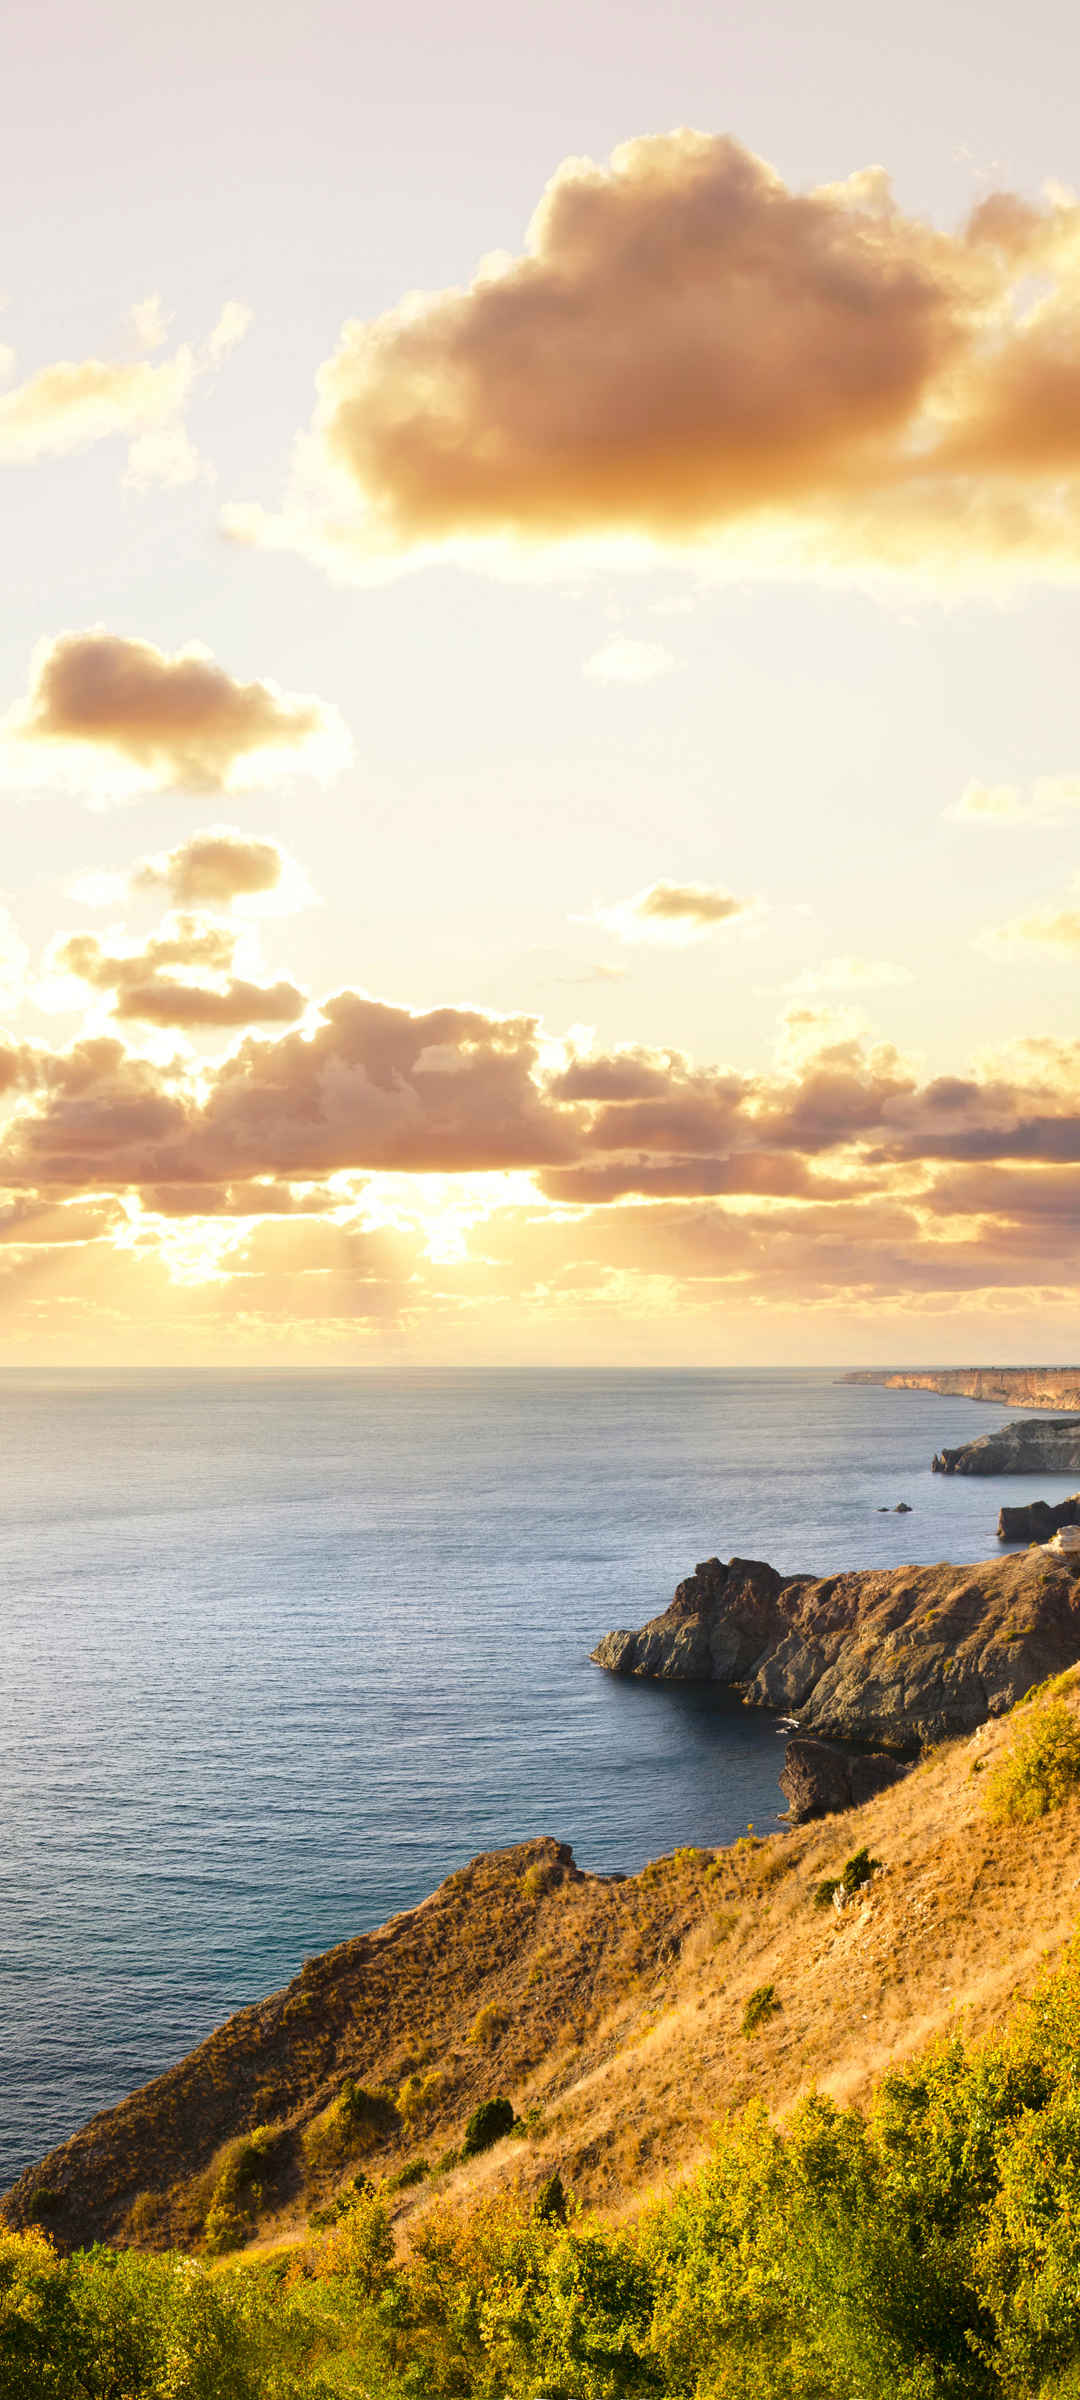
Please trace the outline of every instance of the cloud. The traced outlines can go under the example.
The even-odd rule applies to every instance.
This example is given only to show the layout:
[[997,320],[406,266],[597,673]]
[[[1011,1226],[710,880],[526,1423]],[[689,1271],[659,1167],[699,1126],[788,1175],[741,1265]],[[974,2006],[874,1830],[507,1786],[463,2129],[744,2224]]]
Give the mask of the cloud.
[[203,793],[240,790],[294,771],[329,777],[348,760],[352,744],[338,712],[315,697],[283,693],[270,680],[242,682],[230,676],[200,644],[169,655],[148,642],[97,630],[61,634],[39,645],[32,659],[29,691],[0,725],[0,771],[8,784],[62,783],[101,803],[177,788]]
[[672,942],[681,944],[703,938],[722,925],[754,913],[756,904],[739,899],[721,887],[694,883],[680,884],[661,880],[624,901],[596,909],[594,918],[627,942]]
[[679,664],[673,653],[660,643],[616,636],[585,660],[582,672],[590,679],[607,683],[640,683],[654,680],[672,671]]
[[912,980],[911,971],[895,962],[847,955],[821,962],[817,967],[806,968],[781,988],[791,995],[811,995],[823,992],[844,993],[901,986]]
[[[996,926],[985,928],[976,938],[976,946],[992,955],[1010,957],[1034,949],[1051,954],[1074,956],[1080,952],[1080,878],[1074,876],[1065,898],[1066,905],[1050,903],[1023,913]],[[1069,891],[1074,896],[1072,905],[1068,904]]]
[[169,852],[142,860],[131,872],[129,887],[135,894],[164,892],[177,908],[231,908],[235,902],[264,902],[280,895],[286,871],[294,888],[299,879],[298,871],[273,839],[245,836],[232,827],[216,826],[193,834]]
[[1038,778],[1028,791],[1014,784],[987,785],[977,781],[969,782],[958,800],[949,805],[943,813],[951,821],[1011,827],[1018,826],[1053,827],[1069,823],[1080,808],[1080,775]]
[[593,962],[576,974],[556,976],[555,982],[566,985],[579,985],[625,981],[629,973],[629,967]]
[[[91,1035],[64,1052],[0,1046],[0,1086],[29,1096],[0,1150],[0,1184],[127,1189],[188,1183],[237,1186],[250,1180],[309,1181],[343,1170],[449,1175],[533,1168],[571,1158],[578,1144],[577,1112],[541,1089],[539,1026],[531,1017],[503,1018],[456,1007],[416,1013],[347,990],[326,1000],[316,1029],[272,1039],[250,1036],[196,1084],[182,1058],[161,1065],[129,1053],[108,1035]],[[224,969],[228,928],[192,928],[130,960],[107,957],[92,937],[74,937],[61,947],[65,968],[120,994],[117,1014],[158,1008],[158,1023],[193,1025],[227,1021],[194,985],[161,985],[171,948],[185,950],[188,969]]]
[[319,375],[315,422],[298,447],[294,484],[281,515],[235,506],[225,520],[235,537],[300,548],[343,572],[455,550],[578,543],[636,557],[643,546],[714,553],[732,568],[939,572],[943,563],[1076,572],[1080,546],[1080,204],[1056,191],[1035,206],[1007,191],[987,195],[956,234],[902,212],[880,167],[799,193],[735,139],[686,129],[624,142],[605,165],[567,158],[542,194],[521,255],[484,258],[469,286],[410,295],[378,319],[349,321]]
[[[66,935],[50,963],[114,1010],[108,1030],[88,1029],[66,1048],[0,1038],[0,1313],[7,1331],[38,1306],[113,1309],[118,1322],[175,1325],[170,1289],[199,1287],[221,1325],[337,1327],[410,1323],[422,1341],[490,1312],[496,1351],[512,1325],[578,1309],[680,1321],[708,1309],[938,1309],[972,1296],[1003,1307],[1018,1294],[1080,1292],[1080,1043],[1028,1041],[965,1073],[926,1079],[889,1044],[859,1035],[827,1008],[797,1007],[772,1068],[752,1073],[645,1044],[604,1051],[549,1035],[537,1019],[453,1006],[418,1011],[346,990],[283,1032],[304,999],[294,985],[262,986],[237,973],[237,955],[253,938],[233,921],[178,913],[138,946],[118,936]],[[271,1023],[212,1056],[166,1047],[166,1030],[228,1034],[246,1015]]]
[[[200,472],[200,463],[186,430],[185,413],[197,381],[213,372],[248,329],[251,313],[239,302],[229,302],[204,345],[181,345],[171,357],[154,366],[144,359],[60,361],[44,367],[12,389],[0,393],[0,464],[26,464],[79,452],[107,438],[120,438],[128,442],[128,476],[134,482],[189,482]],[[157,347],[164,341],[166,325],[158,295],[132,311],[136,339],[143,347]]]
[[282,981],[267,986],[233,975],[237,939],[233,931],[202,918],[180,916],[141,949],[109,953],[93,934],[79,934],[60,939],[50,954],[49,966],[55,975],[76,980],[112,997],[112,1015],[118,1020],[193,1031],[234,1028],[262,1022],[292,1023],[303,1014],[307,999],[295,985]]

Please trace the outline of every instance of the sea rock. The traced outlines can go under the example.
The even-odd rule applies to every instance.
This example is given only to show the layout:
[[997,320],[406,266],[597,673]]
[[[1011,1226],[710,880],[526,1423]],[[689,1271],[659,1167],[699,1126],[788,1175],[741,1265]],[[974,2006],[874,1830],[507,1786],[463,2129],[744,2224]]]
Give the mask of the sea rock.
[[795,1824],[860,1805],[901,1778],[908,1770],[908,1764],[887,1755],[850,1752],[820,1740],[800,1736],[787,1743],[784,1768],[778,1781],[789,1803],[789,1819]]
[[670,1607],[639,1630],[608,1635],[591,1654],[597,1663],[618,1674],[717,1682],[736,1687],[750,1704],[799,1715],[801,1732],[904,1751],[974,1727],[1008,1709],[1034,1685],[1080,1659],[1080,1557],[1036,1547],[972,1566],[941,1564],[858,1571],[819,1579],[809,1574],[783,1575],[763,1561],[709,1559],[679,1586]]
[[943,1449],[932,1459],[934,1473],[980,1475],[1043,1473],[1074,1473],[1080,1470],[1080,1416],[1053,1419],[1023,1418],[955,1449]]
[[1029,1541],[1046,1542],[1063,1527],[1080,1525],[1080,1492],[1055,1504],[1040,1500],[1028,1504],[1002,1507],[999,1513],[997,1532],[1002,1541]]

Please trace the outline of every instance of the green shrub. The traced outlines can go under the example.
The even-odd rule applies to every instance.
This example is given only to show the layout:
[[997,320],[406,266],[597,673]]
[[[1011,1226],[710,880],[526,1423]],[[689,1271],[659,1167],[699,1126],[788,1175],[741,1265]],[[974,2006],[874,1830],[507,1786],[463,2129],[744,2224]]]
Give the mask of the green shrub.
[[324,2230],[335,2224],[362,2200],[370,2196],[373,2188],[369,2178],[362,2174],[351,2179],[328,2201],[310,2212],[309,2225],[314,2230]]
[[386,2179],[384,2188],[389,2191],[406,2189],[414,2186],[427,2179],[431,2172],[430,2162],[422,2156],[414,2159],[398,2169]]
[[511,2131],[516,2120],[512,2103],[506,2097],[493,2097],[479,2104],[468,2119],[462,2146],[462,2158],[469,2158],[488,2148]]
[[481,2007],[474,2020],[467,2038],[471,2044],[481,2047],[493,2047],[504,2033],[509,2022],[509,2015],[505,2008],[495,2003],[488,2003]]
[[266,2183],[285,2138],[282,2128],[260,2126],[234,2140],[221,2155],[203,2228],[206,2248],[215,2257],[242,2246],[251,2233],[266,2199]]
[[848,1859],[839,1877],[824,1879],[815,1887],[814,1904],[817,1908],[823,1908],[831,1904],[840,1890],[849,1898],[866,1886],[882,1868],[882,1862],[870,1856],[868,1848],[864,1846]]
[[1029,1722],[1021,1727],[1008,1753],[991,1772],[986,1791],[986,1803],[989,1814],[998,1821],[1031,1822],[1063,1804],[1080,1785],[1080,1727],[1060,1697],[1045,1700],[1033,1710]]
[[741,2028],[744,2036],[750,2036],[780,2011],[781,2005],[776,1996],[774,1984],[770,1983],[756,1988],[745,2004]]
[[[338,2199],[323,2237],[299,2256],[211,2266],[194,2259],[100,2248],[62,2258],[42,2231],[0,2232],[0,2400],[408,2400],[762,2400],[1077,2400],[1080,2393],[1080,1942],[999,2034],[976,2044],[954,2035],[884,2081],[866,2114],[812,2095],[778,2128],[761,2102],[726,2121],[703,2170],[626,2225],[604,2225],[569,2204],[556,2170],[536,2196],[490,2192],[468,2209],[437,2200],[412,2220],[408,2250],[397,2257],[386,2202],[361,2183]],[[218,2164],[243,2181],[237,2145]]]
[[542,2182],[537,2193],[535,2204],[535,2213],[538,2220],[546,2224],[566,2224],[569,2204],[561,2175],[556,2168]]
[[528,1898],[535,1903],[562,1882],[562,1870],[556,1861],[533,1861],[522,1876],[522,1888]]
[[302,2145],[305,2168],[309,2174],[329,2174],[352,2158],[365,2156],[398,2127],[398,2114],[391,2096],[383,2090],[369,2090],[347,2077],[332,2101],[303,2129]]

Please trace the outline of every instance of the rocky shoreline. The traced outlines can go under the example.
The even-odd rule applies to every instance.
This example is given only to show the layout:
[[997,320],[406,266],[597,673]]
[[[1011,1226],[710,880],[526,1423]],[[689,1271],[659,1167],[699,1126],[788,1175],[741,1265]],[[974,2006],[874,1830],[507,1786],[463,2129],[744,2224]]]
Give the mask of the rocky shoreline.
[[1023,1418],[956,1448],[944,1448],[932,1458],[933,1472],[951,1475],[1072,1474],[1080,1472],[1080,1416],[1053,1419]]
[[1080,1366],[1052,1367],[977,1367],[934,1370],[860,1370],[847,1372],[837,1380],[845,1384],[928,1391],[942,1395],[968,1398],[983,1402],[1041,1409],[1080,1409]]
[[1009,1709],[1036,1684],[1080,1660],[1080,1557],[1043,1547],[969,1566],[945,1563],[815,1577],[811,1574],[784,1575],[765,1562],[742,1559],[704,1561],[678,1588],[669,1607],[637,1631],[619,1630],[604,1636],[590,1656],[611,1674],[721,1683],[740,1691],[748,1704],[794,1716],[800,1737],[867,1745],[904,1757],[948,1735],[967,1732]]

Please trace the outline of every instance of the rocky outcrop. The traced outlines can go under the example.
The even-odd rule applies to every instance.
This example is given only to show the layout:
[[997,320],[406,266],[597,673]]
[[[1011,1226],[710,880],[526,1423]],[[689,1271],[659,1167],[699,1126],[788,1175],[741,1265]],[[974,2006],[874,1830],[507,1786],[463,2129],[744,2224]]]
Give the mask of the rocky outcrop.
[[1040,1500],[1025,1505],[1003,1506],[999,1513],[997,1536],[1003,1541],[1025,1541],[1046,1542],[1063,1527],[1080,1525],[1080,1492],[1055,1504]]
[[975,1726],[1009,1708],[1035,1684],[1080,1659],[1080,1559],[1033,1548],[974,1566],[936,1565],[860,1571],[826,1577],[783,1575],[762,1561],[709,1559],[679,1586],[670,1607],[638,1631],[606,1635],[591,1655],[613,1673],[724,1683],[739,1689],[750,1704],[798,1714],[800,1731],[902,1751]]
[[852,1371],[838,1379],[845,1383],[901,1389],[914,1389],[988,1402],[1040,1409],[1080,1409],[1080,1367],[985,1367],[919,1371]]
[[788,1802],[789,1821],[798,1823],[863,1804],[903,1776],[909,1770],[905,1763],[886,1755],[851,1752],[813,1738],[797,1737],[787,1744],[784,1767],[778,1782]]
[[946,1474],[977,1475],[1044,1473],[1072,1474],[1080,1470],[1080,1416],[1054,1419],[1022,1418],[958,1448],[944,1448],[932,1459],[933,1472]]

